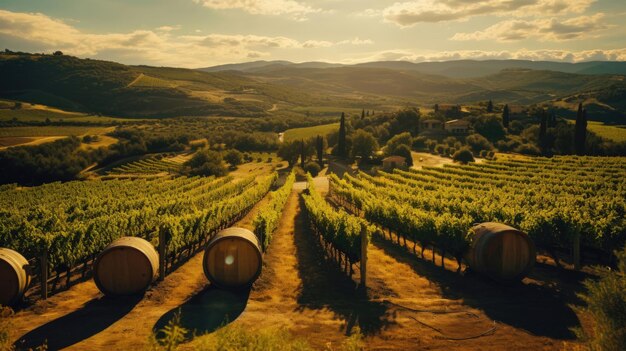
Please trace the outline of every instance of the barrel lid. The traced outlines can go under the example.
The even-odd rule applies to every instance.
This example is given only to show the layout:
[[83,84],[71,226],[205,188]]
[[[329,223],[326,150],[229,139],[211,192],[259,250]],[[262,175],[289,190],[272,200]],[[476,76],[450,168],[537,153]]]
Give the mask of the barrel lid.
[[215,242],[219,240],[224,237],[229,237],[236,236],[245,239],[249,241],[256,246],[260,248],[260,242],[257,236],[251,231],[245,228],[237,227],[229,227],[219,232],[211,241]]
[[483,222],[485,223],[476,224],[472,227],[472,231],[476,234],[480,234],[484,232],[496,233],[505,232],[511,231],[520,233],[525,234],[525,233],[515,228],[508,225],[496,222]]

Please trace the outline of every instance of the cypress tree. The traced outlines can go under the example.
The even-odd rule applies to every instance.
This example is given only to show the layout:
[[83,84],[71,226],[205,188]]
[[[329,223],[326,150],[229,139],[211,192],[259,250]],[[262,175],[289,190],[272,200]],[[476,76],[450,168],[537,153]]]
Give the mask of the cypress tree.
[[550,114],[548,120],[548,126],[549,128],[553,128],[556,127],[556,115],[554,111],[552,110],[551,109]]
[[365,111],[363,108],[361,116],[361,120],[363,120],[365,117]]
[[346,144],[346,133],[345,118],[345,114],[342,112],[340,123],[337,148],[338,146],[338,156],[342,157],[346,157],[347,155]]
[[434,108],[434,113],[438,113],[439,111],[439,105],[437,104],[435,104],[433,110]]
[[301,162],[301,166],[304,170],[305,162],[305,143],[303,139],[302,139],[300,144],[301,148],[300,153]]
[[582,103],[580,103],[578,109],[576,122],[575,126],[574,147],[575,151],[577,155],[584,155],[585,151],[585,147],[587,128],[587,120],[586,111],[583,107]]
[[509,127],[509,122],[510,118],[509,113],[509,109],[508,104],[506,104],[503,109],[502,118],[502,123],[504,127],[508,129]]
[[323,162],[323,155],[324,141],[322,136],[318,135],[316,141],[317,156],[319,165],[323,168],[324,163]]
[[489,100],[487,106],[487,112],[491,113],[492,111],[493,113],[493,106],[494,108],[492,100]]
[[370,111],[368,109],[366,112],[366,116],[369,116],[370,115]]
[[539,133],[539,144],[542,151],[545,155],[546,150],[547,138],[547,126],[548,120],[547,116],[546,111],[542,109],[541,116],[541,121]]

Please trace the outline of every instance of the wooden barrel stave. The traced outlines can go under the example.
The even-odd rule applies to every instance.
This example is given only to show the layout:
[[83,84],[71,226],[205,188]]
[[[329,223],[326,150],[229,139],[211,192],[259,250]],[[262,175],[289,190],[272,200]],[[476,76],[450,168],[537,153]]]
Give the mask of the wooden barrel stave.
[[534,265],[536,258],[536,254],[534,245],[531,239],[524,233],[512,227],[500,223],[489,222],[476,225],[472,229],[474,236],[467,254],[466,259],[473,270],[498,281],[508,282],[521,280],[529,273]]
[[26,268],[29,266],[28,261],[22,255],[15,251],[7,248],[0,248],[0,305],[10,306],[16,303],[22,298],[28,287],[31,278]]
[[205,274],[211,283],[224,288],[235,288],[251,286],[261,273],[262,267],[262,255],[258,238],[249,230],[242,228],[232,227],[224,230],[217,234],[214,238],[210,240],[206,247],[203,259],[203,266]]
[[155,281],[158,276],[159,269],[159,258],[157,253],[152,244],[142,238],[134,237],[123,237],[108,245],[96,259],[94,263],[94,280],[100,291],[109,296],[118,296],[133,295],[143,293]]

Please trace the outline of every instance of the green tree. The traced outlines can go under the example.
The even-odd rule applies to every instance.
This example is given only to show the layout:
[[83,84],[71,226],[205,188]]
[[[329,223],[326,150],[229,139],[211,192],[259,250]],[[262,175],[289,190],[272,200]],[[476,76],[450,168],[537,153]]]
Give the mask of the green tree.
[[338,139],[337,146],[337,155],[344,158],[347,157],[346,135],[345,115],[346,114],[342,112],[340,123]]
[[222,155],[219,152],[210,150],[205,150],[198,152],[188,161],[184,164],[184,168],[187,174],[194,176],[224,176],[227,172],[227,168],[223,161]]
[[360,129],[353,134],[352,139],[352,149],[353,157],[359,156],[363,159],[369,159],[373,154],[379,147],[376,138],[372,134]]
[[303,170],[308,173],[309,173],[314,177],[318,175],[321,169],[321,168],[318,163],[314,162],[308,162],[303,166]]
[[503,139],[506,133],[499,118],[490,114],[489,116],[484,116],[478,119],[474,124],[474,128],[475,132],[483,136],[489,140],[489,141],[494,142]]
[[503,109],[502,118],[502,124],[504,128],[509,129],[510,115],[508,104],[506,104]]
[[243,161],[243,154],[239,151],[235,149],[230,149],[232,150],[227,151],[224,157],[225,161],[229,163],[232,166],[236,166],[242,163]]
[[321,167],[325,166],[324,165],[323,161],[325,141],[323,137],[319,134],[316,139],[316,150],[318,162]]
[[548,151],[546,150],[547,138],[547,125],[548,121],[546,111],[542,109],[541,115],[541,119],[539,132],[538,139],[538,144],[540,148],[544,154]]
[[472,151],[467,148],[463,148],[463,149],[456,151],[453,156],[453,160],[460,163],[465,164],[475,161],[473,156]]
[[578,109],[575,127],[574,146],[575,151],[577,155],[585,155],[585,147],[587,132],[587,120],[586,111],[583,107],[582,103],[580,103]]
[[407,166],[411,167],[412,165],[413,167],[413,160],[410,148],[407,145],[404,144],[400,145],[394,150],[393,155],[397,156],[401,156],[405,158]]
[[302,140],[300,142],[300,160],[301,166],[303,169],[306,162],[306,149],[305,142],[306,141]]
[[361,115],[361,119],[362,121],[365,117],[365,111],[363,108]]
[[407,132],[411,133],[411,135],[416,135],[419,130],[420,114],[419,110],[410,108],[412,109],[405,109],[396,113],[394,120],[391,122],[389,130],[390,135],[395,135],[400,133]]
[[494,108],[492,100],[489,100],[487,104],[487,112],[491,113],[491,111],[492,113]]
[[491,150],[493,149],[493,145],[486,138],[479,134],[471,134],[466,138],[466,142],[473,152],[477,154],[482,150]]
[[301,153],[300,142],[298,141],[286,141],[281,144],[277,152],[277,155],[284,160],[288,162],[290,167],[292,167],[296,164]]
[[405,133],[398,134],[389,139],[385,147],[385,155],[391,155],[395,154],[395,150],[402,145],[406,145],[410,147],[412,144],[412,135],[408,132],[403,132]]

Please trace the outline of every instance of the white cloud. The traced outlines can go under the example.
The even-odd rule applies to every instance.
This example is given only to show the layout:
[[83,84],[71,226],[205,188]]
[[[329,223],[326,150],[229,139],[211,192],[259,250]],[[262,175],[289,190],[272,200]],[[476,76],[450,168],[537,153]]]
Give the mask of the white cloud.
[[349,40],[343,40],[336,43],[339,45],[348,45],[346,44],[353,45],[370,45],[375,43],[372,40],[368,39],[361,39],[358,37],[353,38],[355,39]]
[[495,15],[499,16],[508,15],[516,17],[522,17],[538,15],[559,15],[584,12],[595,0],[417,0],[405,2],[397,2],[383,10],[383,16],[385,20],[403,27],[411,26],[417,23],[426,22],[430,23],[457,20],[462,20],[481,15]]
[[470,40],[495,40],[503,42],[530,39],[537,39],[541,41],[560,41],[589,38],[598,36],[599,33],[611,27],[604,22],[604,14],[599,13],[592,16],[584,16],[562,20],[556,18],[535,20],[531,21],[521,20],[508,20],[497,23],[483,30],[470,33],[457,33],[450,39],[459,41]]
[[378,61],[394,61],[427,62],[457,60],[498,60],[513,59],[539,61],[552,61],[571,62],[594,61],[626,61],[626,48],[620,49],[568,51],[570,50],[532,50],[522,49],[514,51],[504,51],[461,50],[455,51],[427,52],[418,52],[410,50],[388,50],[370,53],[362,56],[345,59],[341,63],[349,64]]
[[233,35],[219,34],[197,35],[175,35],[171,33],[178,28],[174,26],[160,27],[154,31],[146,30],[138,30],[126,33],[95,34],[85,33],[61,21],[39,13],[18,13],[0,10],[0,35],[21,39],[36,47],[36,51],[49,51],[60,50],[67,54],[84,57],[103,55],[114,53],[114,57],[141,63],[190,67],[198,67],[270,56],[278,50],[302,50],[331,47],[338,45],[364,45],[372,41],[357,38],[335,42],[320,40],[311,40],[301,41],[283,36]]
[[359,17],[370,17],[368,18],[380,17],[383,11],[369,8],[362,11],[356,12],[351,15],[353,15]]
[[167,25],[163,26],[156,28],[156,30],[160,31],[169,32],[177,30],[179,30],[183,27],[180,25],[176,25],[172,26]]
[[293,0],[192,0],[210,9],[216,9],[220,10],[229,9],[239,9],[255,15],[286,15],[295,20],[306,20],[308,14],[321,12],[321,10]]

